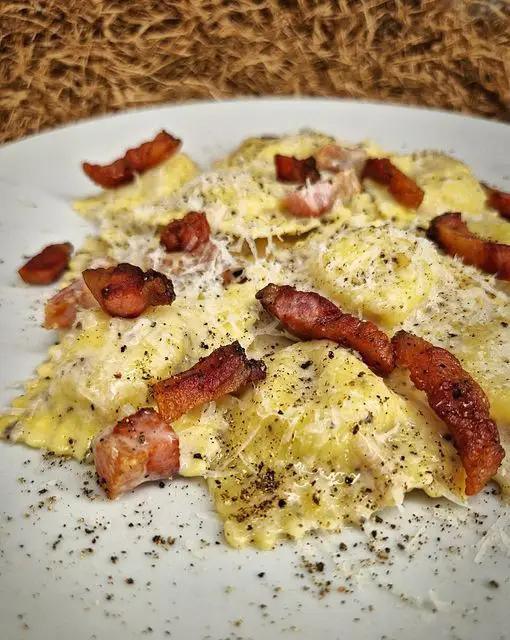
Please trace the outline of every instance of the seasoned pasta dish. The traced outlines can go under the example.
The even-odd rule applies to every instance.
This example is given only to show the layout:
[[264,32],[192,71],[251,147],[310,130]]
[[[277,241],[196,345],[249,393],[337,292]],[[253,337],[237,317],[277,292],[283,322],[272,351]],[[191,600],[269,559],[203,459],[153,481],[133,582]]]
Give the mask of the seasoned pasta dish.
[[284,538],[300,539],[311,531],[337,531],[345,525],[360,523],[384,507],[399,505],[414,488],[462,504],[494,478],[504,495],[510,492],[509,466],[504,451],[510,444],[510,195],[480,182],[466,164],[434,150],[398,156],[368,141],[352,147],[324,133],[305,131],[282,137],[254,137],[204,171],[182,149],[181,140],[164,131],[109,164],[83,164],[84,172],[101,190],[94,196],[74,202],[75,211],[93,224],[95,231],[76,251],[65,239],[44,248],[19,269],[19,286],[44,286],[59,281],[58,290],[47,294],[44,326],[59,336],[36,375],[0,418],[0,432],[5,439],[94,464],[105,498],[118,499],[144,482],[180,475],[205,480],[229,545],[271,548]]

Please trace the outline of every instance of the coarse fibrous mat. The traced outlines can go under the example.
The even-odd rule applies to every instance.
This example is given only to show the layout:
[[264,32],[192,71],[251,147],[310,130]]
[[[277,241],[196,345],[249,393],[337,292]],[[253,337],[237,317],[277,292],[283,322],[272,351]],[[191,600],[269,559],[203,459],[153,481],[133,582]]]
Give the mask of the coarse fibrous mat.
[[172,0],[2,0],[0,7],[0,139],[4,141],[82,117],[144,105],[200,98],[222,98],[243,95],[296,95],[347,96],[440,107],[509,120],[510,114],[510,3],[506,0],[346,0],[334,1],[290,0]]

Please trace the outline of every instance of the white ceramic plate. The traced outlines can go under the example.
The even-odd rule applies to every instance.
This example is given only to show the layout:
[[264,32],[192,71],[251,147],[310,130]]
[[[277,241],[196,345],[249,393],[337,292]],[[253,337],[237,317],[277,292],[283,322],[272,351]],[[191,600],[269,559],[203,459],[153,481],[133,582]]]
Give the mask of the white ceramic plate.
[[[163,487],[146,486],[114,503],[85,495],[96,486],[89,469],[72,462],[44,461],[40,452],[4,443],[0,444],[0,637],[4,640],[23,638],[38,640],[160,638],[212,639],[335,638],[508,638],[510,510],[500,504],[491,487],[470,502],[470,510],[412,495],[401,512],[392,509],[383,514],[383,522],[369,522],[365,531],[352,530],[282,546],[272,552],[236,551],[223,545],[219,525],[201,483],[178,480]],[[338,100],[274,100],[264,99],[163,107],[92,120],[27,139],[0,149],[0,281],[1,401],[5,404],[42,359],[54,336],[40,328],[42,300],[49,292],[22,286],[15,272],[25,255],[34,253],[47,242],[69,240],[79,246],[88,226],[71,211],[70,201],[93,190],[79,167],[82,159],[107,160],[123,149],[148,138],[163,127],[183,138],[185,151],[204,166],[250,135],[292,132],[304,127],[318,128],[354,142],[368,137],[393,150],[441,149],[464,159],[483,180],[509,188],[508,163],[510,127],[500,124],[441,112]],[[172,547],[154,543],[154,535],[176,538]]]

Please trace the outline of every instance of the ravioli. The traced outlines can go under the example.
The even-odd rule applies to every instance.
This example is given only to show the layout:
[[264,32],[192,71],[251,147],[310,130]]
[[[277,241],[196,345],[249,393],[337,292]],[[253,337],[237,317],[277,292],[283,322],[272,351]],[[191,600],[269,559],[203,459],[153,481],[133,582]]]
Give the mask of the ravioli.
[[299,134],[280,137],[269,136],[248,138],[224,160],[220,160],[216,164],[218,168],[245,168],[248,164],[253,171],[265,174],[269,171],[274,173],[274,156],[278,154],[303,158],[309,157],[322,147],[335,141],[333,137],[312,131],[304,131]]
[[404,493],[414,488],[422,488],[433,497],[449,493],[460,496],[463,488],[463,474],[453,445],[443,438],[444,426],[428,411],[420,411],[395,394],[357,358],[346,350],[326,341],[291,344],[266,360],[268,368],[266,380],[244,395],[230,410],[231,427],[221,432],[224,443],[208,483],[218,511],[224,522],[226,540],[237,548],[251,543],[261,548],[271,548],[283,536],[298,538],[315,529],[337,530],[346,522],[358,522],[380,507],[402,503]]
[[470,230],[485,239],[506,244],[510,244],[510,224],[507,220],[503,219],[495,212],[490,211],[478,216],[473,216],[465,219],[469,226]]
[[197,167],[189,157],[182,153],[178,153],[156,167],[137,177],[136,182],[114,189],[104,190],[99,195],[80,200],[74,202],[74,209],[87,218],[100,222],[106,217],[111,219],[118,218],[122,223],[138,221],[145,222],[144,214],[148,209],[137,205],[146,205],[151,202],[158,201],[176,191],[184,184],[199,173]]
[[211,467],[220,454],[222,444],[221,437],[230,427],[227,410],[229,399],[223,399],[217,403],[210,403],[202,407],[193,410],[176,420],[172,425],[179,438],[179,443],[181,463],[179,474],[185,477],[205,477],[209,475]]
[[[225,159],[216,163],[215,170],[203,173],[187,185],[171,199],[160,203],[154,210],[153,222],[162,224],[179,217],[191,209],[205,212],[214,232],[251,241],[262,238],[300,235],[320,226],[320,220],[312,218],[298,218],[287,213],[281,208],[280,201],[292,186],[284,185],[275,179],[274,155],[278,153],[304,158],[311,155],[321,147],[333,141],[332,137],[313,132],[304,132],[297,135],[280,138],[250,138]],[[344,211],[340,206],[336,214],[340,214]]]
[[434,264],[437,260],[437,252],[430,242],[413,234],[386,225],[378,226],[367,225],[360,228],[341,227],[329,235],[321,234],[311,238],[308,248],[310,270],[315,282],[334,300],[351,312],[358,313],[388,328],[394,327],[404,320],[417,308],[424,303],[434,288],[437,276]]
[[319,226],[320,221],[312,218],[297,218],[280,209],[280,201],[288,189],[276,180],[273,167],[271,175],[261,178],[251,172],[249,167],[242,167],[204,173],[188,185],[170,202],[161,204],[154,220],[166,222],[182,216],[186,211],[195,210],[204,212],[214,232],[249,240],[288,235],[299,235]]
[[424,199],[417,211],[398,204],[386,188],[370,180],[365,180],[365,187],[369,194],[373,197],[378,214],[386,220],[390,220],[399,226],[407,226],[426,225],[434,217],[448,211],[462,211],[468,220],[473,216],[478,216],[487,211],[485,192],[469,168],[462,162],[444,154],[432,152],[424,152],[405,156],[389,155],[390,159],[400,170],[413,179],[424,191]]
[[87,451],[94,436],[105,426],[131,413],[133,409],[147,403],[148,383],[157,377],[169,374],[185,355],[185,335],[181,324],[168,319],[165,308],[160,307],[135,320],[109,318],[101,311],[81,311],[78,316],[78,326],[65,333],[60,343],[50,348],[48,361],[38,368],[38,379],[29,384],[25,395],[15,402],[15,412],[3,419],[3,427],[9,429],[8,436],[12,441],[20,441],[35,447],[42,447],[61,455],[70,455],[81,459]]

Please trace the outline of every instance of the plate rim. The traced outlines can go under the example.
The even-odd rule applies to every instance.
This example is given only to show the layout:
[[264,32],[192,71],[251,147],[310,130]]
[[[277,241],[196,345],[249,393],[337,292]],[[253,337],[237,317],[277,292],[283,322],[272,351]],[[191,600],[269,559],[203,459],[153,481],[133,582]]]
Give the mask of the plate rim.
[[298,103],[308,102],[347,105],[369,106],[386,109],[395,109],[405,112],[418,112],[443,116],[459,121],[467,120],[503,128],[508,127],[510,133],[510,124],[500,120],[443,108],[420,105],[406,104],[390,101],[349,98],[334,96],[298,96],[290,95],[274,96],[270,95],[252,96],[247,95],[223,99],[192,99],[179,102],[169,102],[147,105],[129,107],[114,111],[88,116],[49,127],[0,144],[0,152],[9,147],[70,129],[89,125],[94,122],[125,117],[135,114],[148,113],[176,108],[191,108],[222,105],[239,105],[251,103],[282,103],[287,102]]

